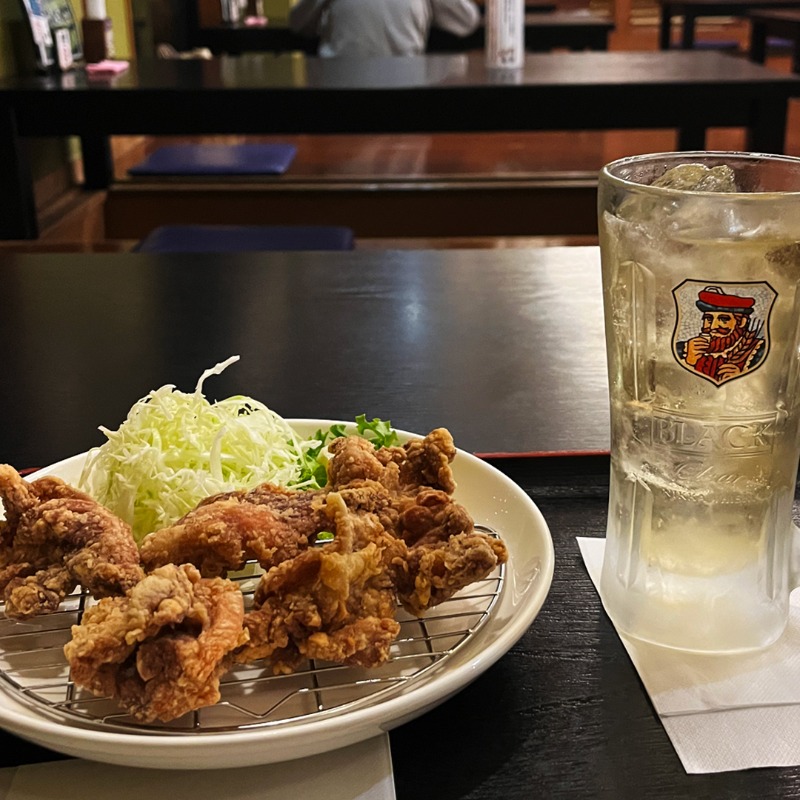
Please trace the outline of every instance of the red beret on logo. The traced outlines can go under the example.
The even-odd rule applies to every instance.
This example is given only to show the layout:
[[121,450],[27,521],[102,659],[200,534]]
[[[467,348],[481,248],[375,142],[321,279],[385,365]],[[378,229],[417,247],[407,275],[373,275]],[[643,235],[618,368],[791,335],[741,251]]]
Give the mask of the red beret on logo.
[[742,297],[732,294],[725,293],[720,287],[714,286],[709,286],[698,293],[698,300],[696,304],[701,311],[725,311],[733,313],[741,313],[748,314],[752,313],[755,302],[754,298],[746,297]]

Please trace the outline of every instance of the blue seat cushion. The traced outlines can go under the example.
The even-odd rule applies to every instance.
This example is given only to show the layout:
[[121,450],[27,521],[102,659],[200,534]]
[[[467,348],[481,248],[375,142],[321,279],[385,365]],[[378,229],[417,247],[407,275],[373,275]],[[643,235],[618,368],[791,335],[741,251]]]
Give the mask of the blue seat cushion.
[[283,174],[288,168],[296,155],[297,147],[289,143],[255,144],[189,144],[169,145],[158,148],[142,161],[128,170],[131,175],[231,175]]
[[248,251],[313,250],[352,250],[354,246],[354,232],[345,226],[308,225],[277,225],[271,226],[245,225],[241,226],[188,224],[160,226],[154,229],[133,248],[135,252],[154,253],[243,252]]

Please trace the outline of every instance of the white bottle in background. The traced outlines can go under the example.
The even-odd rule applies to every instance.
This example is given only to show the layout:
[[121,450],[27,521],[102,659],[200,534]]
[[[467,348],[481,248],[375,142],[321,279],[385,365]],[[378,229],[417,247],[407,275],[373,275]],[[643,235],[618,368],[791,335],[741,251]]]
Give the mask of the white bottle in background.
[[485,42],[486,66],[490,68],[520,68],[524,61],[524,25],[525,19],[524,0],[485,0]]
[[105,20],[107,16],[106,0],[85,0],[85,15],[88,19],[99,20]]

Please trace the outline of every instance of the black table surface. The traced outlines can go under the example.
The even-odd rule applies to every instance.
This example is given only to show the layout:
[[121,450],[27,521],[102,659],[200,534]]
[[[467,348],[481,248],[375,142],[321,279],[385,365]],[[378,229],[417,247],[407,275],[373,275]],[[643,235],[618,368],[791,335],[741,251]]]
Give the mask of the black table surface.
[[767,8],[755,11],[751,11],[747,14],[751,24],[751,33],[748,54],[750,59],[758,63],[765,63],[769,36],[789,40],[791,48],[791,67],[793,72],[800,73],[800,7],[793,9],[781,9]]
[[[434,130],[449,112],[459,116],[450,126],[472,126],[480,110],[468,113],[456,106],[462,92],[469,92],[474,99],[487,98],[501,86],[511,99],[535,88],[595,92],[599,89],[627,93],[652,91],[662,84],[683,90],[699,86],[728,86],[797,89],[800,82],[795,77],[714,52],[613,51],[609,52],[528,54],[520,70],[488,70],[483,53],[437,54],[405,57],[325,58],[292,54],[248,53],[241,56],[225,56],[209,59],[133,61],[125,72],[111,77],[90,76],[81,66],[64,73],[13,76],[0,79],[0,99],[16,109],[22,133],[170,132],[164,119],[175,118],[171,126],[185,130],[175,110],[152,106],[143,118],[122,114],[125,104],[134,103],[137,110],[143,101],[205,97],[210,103],[245,97],[253,103],[251,119],[207,119],[203,128],[197,109],[190,122],[201,132],[226,131],[263,132],[269,116],[273,132],[300,130],[295,119],[283,119],[287,110],[306,109],[300,120],[317,132],[349,132],[355,124],[347,118],[316,119],[300,98],[338,104],[322,107],[321,111],[348,110],[354,95],[366,101],[382,92],[393,93],[399,103],[407,92],[417,99],[430,95],[432,108],[448,97],[452,105],[429,118],[412,114],[400,127]],[[91,99],[109,104],[106,119],[77,119],[56,115],[37,119],[33,110],[46,102],[53,111],[80,108]],[[390,130],[388,121],[375,120],[363,130]],[[533,115],[520,108],[523,121],[514,126],[518,130],[530,124]],[[610,103],[632,94],[609,96]],[[481,127],[486,130],[493,123],[484,121]],[[619,124],[628,125],[624,115]]]
[[446,423],[461,448],[478,453],[607,451],[607,384],[598,250],[594,247],[518,250],[348,252],[167,256],[137,254],[1,255],[0,335],[4,376],[0,393],[0,442],[19,467],[41,466],[82,451],[103,440],[96,426],[117,427],[135,400],[167,382],[191,392],[203,370],[237,353],[242,359],[206,385],[216,397],[247,393],[286,417],[352,419],[360,413],[390,419],[397,427],[422,433]]
[[686,10],[712,16],[720,15],[725,16],[735,13],[745,13],[752,9],[782,8],[800,7],[798,0],[658,0],[660,6],[672,9],[676,13],[675,9]]
[[[524,45],[526,50],[533,52],[543,52],[554,48],[606,50],[608,43],[608,36],[614,28],[614,22],[611,17],[594,13],[578,11],[555,11],[548,13],[529,13],[524,16]],[[462,52],[472,49],[481,50],[485,48],[486,38],[486,26],[481,24],[475,32],[465,37],[461,37],[439,28],[432,28],[429,34],[427,52]]]
[[[514,442],[526,450],[571,447],[581,453],[488,459],[525,489],[543,512],[554,541],[556,564],[551,591],[536,621],[503,658],[453,698],[389,733],[398,800],[513,800],[525,798],[788,798],[800,794],[800,770],[793,767],[701,776],[686,775],[620,641],[606,617],[580,558],[575,536],[603,536],[607,506],[608,456],[590,451],[604,441],[607,416],[598,257],[596,248],[550,248],[541,250],[255,254],[216,256],[73,255],[1,256],[0,335],[4,375],[0,388],[0,460],[28,467],[73,454],[98,442],[97,424],[116,425],[135,398],[167,381],[191,391],[201,370],[237,351],[243,359],[206,385],[209,396],[248,392],[285,414],[350,418],[359,412],[387,416],[415,431],[445,423],[467,449],[499,450]],[[63,757],[0,732],[0,767]]]
[[[774,122],[775,105],[785,114],[786,99],[800,93],[800,78],[717,52],[620,52],[528,53],[520,70],[487,70],[482,53],[429,55],[404,58],[321,58],[298,55],[254,53],[208,60],[158,60],[134,62],[125,73],[106,79],[90,78],[82,67],[61,75],[19,76],[0,80],[0,110],[13,116],[7,121],[0,114],[0,133],[11,135],[3,126],[12,124],[20,136],[73,135],[95,137],[126,134],[305,133],[370,133],[642,128],[700,128],[738,124],[767,137],[766,125]],[[785,131],[778,120],[778,130],[771,132],[775,147],[782,148]]]

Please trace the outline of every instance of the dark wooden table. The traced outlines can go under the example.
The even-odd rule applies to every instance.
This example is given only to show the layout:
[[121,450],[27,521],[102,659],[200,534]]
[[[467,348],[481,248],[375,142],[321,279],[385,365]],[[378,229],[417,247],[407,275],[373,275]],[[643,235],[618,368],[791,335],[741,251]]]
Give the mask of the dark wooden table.
[[[353,419],[359,413],[391,419],[399,428],[432,428],[447,422],[461,448],[480,453],[547,451],[603,451],[608,448],[605,356],[598,256],[595,248],[565,248],[560,250],[387,252],[225,254],[169,258],[139,255],[0,256],[2,283],[0,330],[4,376],[0,393],[0,452],[23,467],[50,463],[103,441],[96,426],[119,423],[134,400],[166,382],[191,391],[203,370],[235,353],[242,359],[208,385],[217,396],[248,393],[285,416]],[[569,425],[552,425],[552,419],[569,420]],[[42,392],[44,375],[51,388]]]
[[673,17],[683,16],[679,46],[683,49],[690,49],[694,46],[696,31],[696,22],[698,17],[719,17],[723,16],[746,17],[751,11],[768,8],[800,8],[800,0],[658,0],[660,7],[659,46],[663,51],[671,47],[671,29]]
[[319,42],[318,38],[302,36],[293,32],[286,23],[249,26],[240,22],[198,27],[192,34],[192,47],[206,47],[216,55],[238,55],[248,52],[271,52],[275,53],[297,51],[312,55],[316,54]]
[[751,25],[751,33],[749,51],[749,56],[752,61],[762,64],[766,61],[768,37],[775,37],[790,40],[792,49],[792,71],[800,74],[800,8],[796,9],[751,11],[748,15]]
[[678,129],[678,149],[703,149],[708,127],[747,127],[749,149],[782,153],[789,97],[800,93],[800,76],[782,74],[745,60],[707,52],[583,52],[528,54],[521,70],[487,70],[482,53],[375,59],[324,58],[261,54],[205,60],[140,61],[123,74],[111,79],[89,78],[81,68],[62,75],[17,77],[0,80],[0,239],[24,239],[38,236],[32,180],[23,139],[32,136],[81,136],[86,188],[107,188],[113,175],[109,137],[114,135],[458,132],[535,130]]
[[[545,515],[555,543],[556,565],[552,589],[537,620],[510,651],[476,681],[432,711],[390,732],[398,800],[526,800],[533,795],[548,798],[784,800],[800,793],[800,771],[796,767],[687,777],[620,641],[605,615],[581,560],[575,536],[603,536],[607,504],[607,456],[593,452],[605,446],[608,417],[598,258],[595,247],[539,250],[254,254],[220,257],[99,254],[0,256],[3,285],[0,320],[4,380],[0,384],[0,458],[21,467],[42,465],[99,443],[98,424],[117,426],[133,400],[165,382],[190,391],[203,369],[235,352],[243,359],[204,387],[211,398],[238,392],[251,394],[287,416],[351,417],[364,410],[416,431],[445,423],[465,449],[487,452],[509,450],[519,455],[490,460],[526,490]],[[0,732],[0,767],[63,757]],[[539,457],[521,456],[522,451],[550,451]]]
[[[586,50],[608,50],[608,37],[614,29],[614,22],[610,17],[586,11],[554,11],[547,13],[526,13],[524,33],[525,49],[530,52],[543,52],[559,48],[575,51]],[[486,25],[480,25],[472,35],[460,37],[439,28],[432,28],[429,35],[427,51],[431,53],[440,52],[465,52],[471,50],[483,50],[485,46]]]

